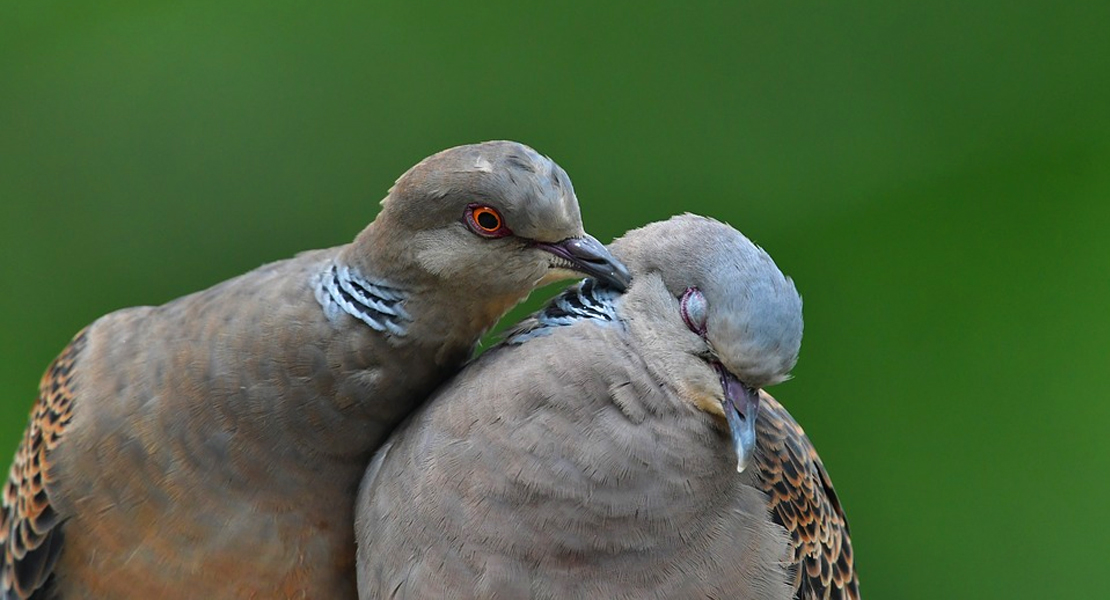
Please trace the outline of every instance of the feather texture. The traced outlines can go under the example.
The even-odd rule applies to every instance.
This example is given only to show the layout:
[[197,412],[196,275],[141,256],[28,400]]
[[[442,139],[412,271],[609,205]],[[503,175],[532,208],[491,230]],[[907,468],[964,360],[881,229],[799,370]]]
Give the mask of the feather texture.
[[38,398],[33,407],[29,423],[15,456],[4,491],[0,516],[0,545],[4,553],[0,586],[5,598],[26,600],[49,598],[52,573],[63,545],[63,524],[51,503],[50,490],[50,453],[57,447],[71,419],[77,387],[73,379],[74,367],[86,343],[86,333],[82,330],[49,367],[40,382]]
[[793,543],[794,562],[797,569],[794,585],[797,600],[858,600],[859,592],[848,522],[827,472],[814,447],[802,429],[781,404],[767,394],[762,394],[762,407],[757,422],[758,450],[755,458],[760,484],[767,494],[774,521],[786,528]]

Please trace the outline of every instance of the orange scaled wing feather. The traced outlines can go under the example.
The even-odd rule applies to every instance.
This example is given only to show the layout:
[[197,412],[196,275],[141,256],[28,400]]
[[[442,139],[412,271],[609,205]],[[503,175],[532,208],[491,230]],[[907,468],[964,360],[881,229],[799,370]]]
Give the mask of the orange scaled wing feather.
[[72,376],[75,363],[87,340],[83,330],[51,365],[41,380],[38,398],[31,412],[30,421],[16,455],[4,490],[0,515],[0,545],[3,549],[2,573],[0,577],[0,597],[8,600],[49,599],[52,572],[62,547],[61,519],[52,506],[50,495],[50,453],[58,445],[71,418],[75,390]]
[[779,403],[763,394],[757,425],[758,447],[756,458],[760,481],[769,498],[773,519],[787,529],[793,541],[796,573],[795,598],[799,600],[859,600],[859,583],[854,564],[848,523],[828,475],[815,449],[802,429]]

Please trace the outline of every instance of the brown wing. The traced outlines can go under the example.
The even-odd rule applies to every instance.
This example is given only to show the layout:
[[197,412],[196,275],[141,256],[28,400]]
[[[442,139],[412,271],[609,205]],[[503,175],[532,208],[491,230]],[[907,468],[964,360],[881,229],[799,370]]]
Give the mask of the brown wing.
[[86,341],[86,332],[82,331],[50,366],[40,382],[39,395],[33,409],[22,441],[17,450],[3,494],[0,516],[0,546],[3,550],[2,574],[0,578],[0,594],[5,600],[49,598],[52,571],[62,547],[61,519],[52,506],[47,486],[50,479],[49,454],[58,444],[71,417],[74,389],[71,377],[74,364]]
[[858,579],[854,564],[848,523],[828,475],[815,449],[801,428],[781,405],[768,395],[763,394],[757,425],[758,447],[756,458],[760,482],[769,496],[773,519],[787,529],[794,543],[794,559],[797,572],[795,584],[795,598],[800,600],[841,599],[859,600]]

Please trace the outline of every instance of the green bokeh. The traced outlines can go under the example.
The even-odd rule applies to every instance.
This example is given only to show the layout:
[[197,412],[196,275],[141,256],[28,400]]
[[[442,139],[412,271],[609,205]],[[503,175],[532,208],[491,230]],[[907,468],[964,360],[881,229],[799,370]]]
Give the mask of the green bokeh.
[[300,250],[344,243],[373,217],[390,182],[422,156],[459,143],[498,138],[523,140],[560,162],[575,180],[588,229],[604,241],[642,223],[687,210],[726,219],[763,245],[796,280],[806,300],[806,337],[795,380],[774,390],[808,431],[825,459],[850,516],[865,593],[870,598],[1079,598],[1105,594],[1099,576],[1110,525],[1102,518],[1109,471],[1110,301],[1110,3],[948,2],[893,4],[871,0],[847,6],[795,2],[542,4],[377,2],[339,7],[287,2],[102,3],[4,2],[0,32],[0,447],[14,449],[43,368],[76,330],[100,315],[123,306],[159,303]]

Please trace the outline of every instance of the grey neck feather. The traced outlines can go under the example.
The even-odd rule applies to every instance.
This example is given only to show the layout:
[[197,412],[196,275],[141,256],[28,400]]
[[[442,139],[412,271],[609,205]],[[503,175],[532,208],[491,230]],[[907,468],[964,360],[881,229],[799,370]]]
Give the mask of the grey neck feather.
[[371,279],[345,265],[331,262],[320,272],[314,276],[312,283],[316,298],[330,321],[334,321],[343,313],[350,315],[377,331],[404,338],[413,319],[402,307],[409,295],[407,291],[384,282]]
[[519,345],[531,339],[549,334],[555,328],[567,326],[583,320],[591,320],[601,323],[622,323],[615,312],[615,303],[620,296],[618,292],[605,287],[599,287],[593,279],[585,279],[579,285],[571,287],[555,298],[542,310],[525,321],[506,335],[505,343],[511,345]]

